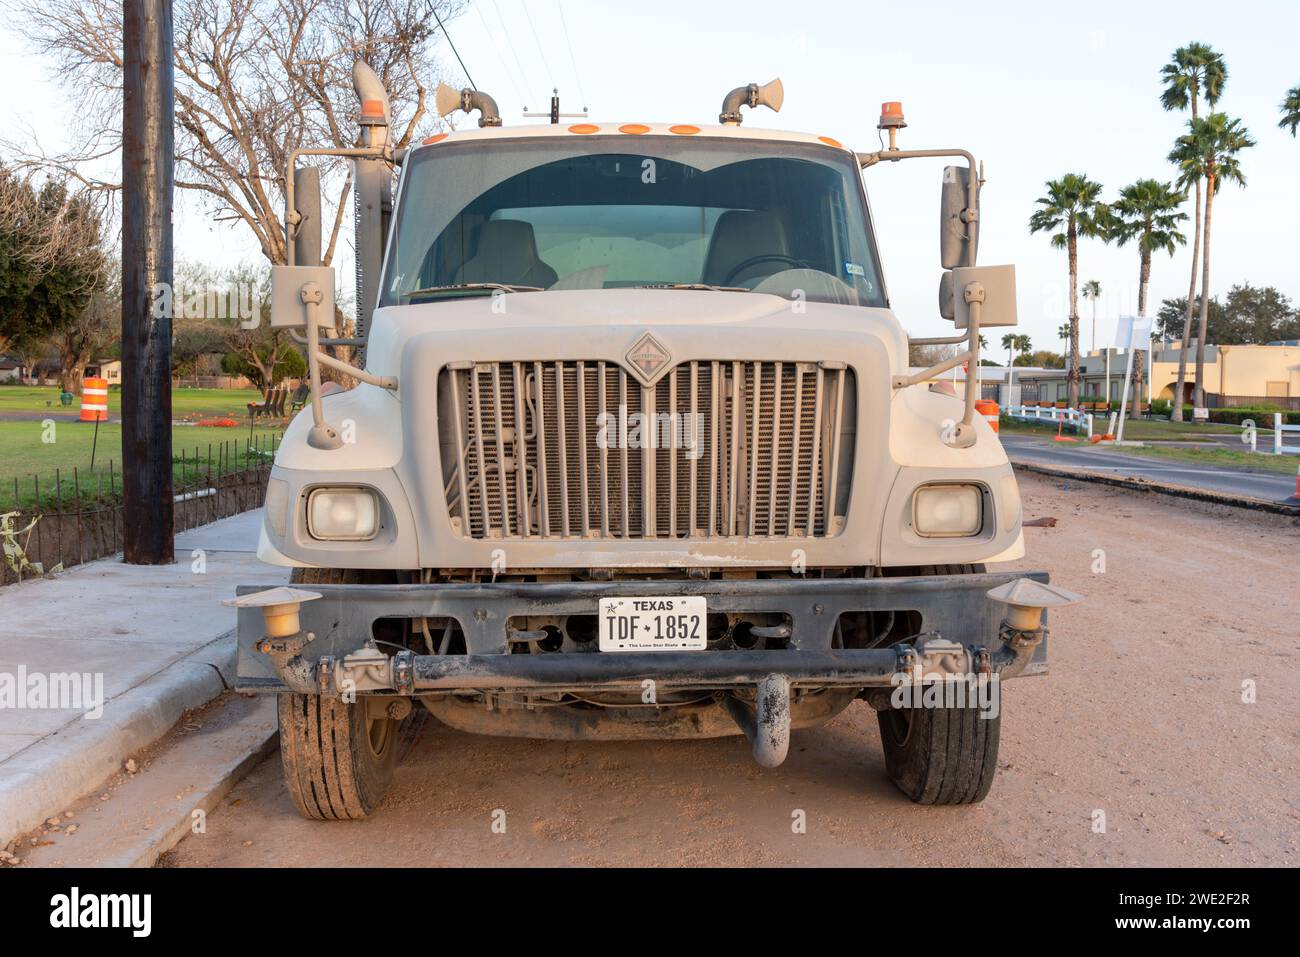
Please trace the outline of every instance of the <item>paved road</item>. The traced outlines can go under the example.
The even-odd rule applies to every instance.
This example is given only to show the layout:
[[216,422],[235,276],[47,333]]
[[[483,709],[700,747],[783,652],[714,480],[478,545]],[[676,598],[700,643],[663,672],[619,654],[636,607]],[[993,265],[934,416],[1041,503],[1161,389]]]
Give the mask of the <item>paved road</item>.
[[1062,468],[1079,468],[1195,488],[1230,495],[1238,495],[1270,501],[1294,503],[1295,479],[1291,475],[1268,472],[1250,472],[1206,465],[1192,465],[1084,447],[1071,443],[1060,443],[1034,436],[1006,435],[1001,438],[1011,460]]

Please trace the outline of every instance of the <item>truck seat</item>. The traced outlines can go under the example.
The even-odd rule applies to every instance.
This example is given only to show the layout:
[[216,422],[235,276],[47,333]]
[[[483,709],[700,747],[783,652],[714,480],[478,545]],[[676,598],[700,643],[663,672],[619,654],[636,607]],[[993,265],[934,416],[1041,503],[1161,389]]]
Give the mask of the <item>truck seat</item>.
[[480,227],[476,253],[456,271],[454,283],[490,282],[548,288],[558,279],[557,273],[539,257],[532,224],[517,220],[488,220]]
[[730,210],[719,216],[711,237],[705,261],[702,282],[710,284],[740,285],[749,279],[764,277],[791,267],[778,261],[764,261],[744,269],[735,275],[730,275],[738,265],[753,257],[774,254],[789,255],[789,245],[784,224],[776,213],[762,210]]

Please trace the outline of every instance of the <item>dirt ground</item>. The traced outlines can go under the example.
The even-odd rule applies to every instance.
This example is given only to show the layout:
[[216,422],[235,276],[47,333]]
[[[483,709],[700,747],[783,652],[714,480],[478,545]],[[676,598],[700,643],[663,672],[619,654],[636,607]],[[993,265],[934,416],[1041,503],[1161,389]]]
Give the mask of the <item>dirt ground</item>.
[[[1137,865],[1300,865],[1300,596],[1294,583],[1300,530],[1294,519],[1021,474],[1026,517],[1055,516],[1056,528],[1026,528],[1028,556],[1021,567],[1048,570],[1055,582],[1089,597],[1054,617],[1050,642],[1051,675],[1012,681],[1005,690],[999,776],[988,799],[978,807],[928,808],[909,804],[885,778],[874,713],[860,701],[826,727],[795,732],[788,761],[775,771],[757,768],[742,737],[693,742],[561,743],[484,738],[461,734],[429,719],[418,729],[384,808],[364,823],[314,823],[299,819],[281,783],[279,756],[273,753],[210,814],[206,834],[189,836],[162,863],[173,866],[372,865]],[[1243,703],[1243,682],[1254,681],[1257,702]]]

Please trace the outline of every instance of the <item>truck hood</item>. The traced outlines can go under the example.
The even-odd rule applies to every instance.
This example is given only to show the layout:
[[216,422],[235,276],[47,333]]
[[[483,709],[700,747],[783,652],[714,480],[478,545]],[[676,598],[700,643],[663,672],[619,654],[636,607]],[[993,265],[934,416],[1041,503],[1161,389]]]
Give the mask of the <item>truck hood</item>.
[[883,349],[890,369],[900,370],[906,365],[906,336],[890,310],[790,300],[777,295],[700,290],[640,289],[608,289],[518,293],[380,308],[373,315],[367,351],[367,368],[375,374],[400,376],[418,353],[420,368],[431,358],[437,362],[483,360],[603,359],[622,363],[634,342],[648,330],[668,349],[674,362],[690,359],[794,359],[798,353],[824,360],[846,358],[845,350],[851,343],[878,353]]

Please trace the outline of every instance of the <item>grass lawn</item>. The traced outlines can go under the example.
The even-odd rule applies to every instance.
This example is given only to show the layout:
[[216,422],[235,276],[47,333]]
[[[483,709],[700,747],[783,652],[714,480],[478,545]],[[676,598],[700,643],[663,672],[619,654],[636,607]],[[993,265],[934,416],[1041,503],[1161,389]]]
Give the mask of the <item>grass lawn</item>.
[[1109,443],[1099,443],[1093,447],[1081,442],[1079,448],[1111,451],[1120,454],[1155,458],[1187,464],[1212,466],[1254,471],[1264,471],[1295,475],[1299,464],[1295,455],[1276,455],[1250,452],[1244,448],[1240,451],[1225,448],[1220,445],[1203,448],[1156,446],[1149,445],[1140,447],[1114,446]]
[[[38,476],[42,501],[48,501],[55,491],[56,476],[62,483],[64,498],[73,494],[74,470],[83,495],[96,493],[97,488],[108,494],[111,482],[118,491],[121,487],[121,424],[100,423],[93,473],[90,469],[94,424],[59,419],[54,423],[52,437],[40,421],[0,421],[0,512],[14,508],[15,498],[25,506],[35,502],[37,481],[32,476]],[[224,470],[242,467],[245,463],[259,458],[258,452],[245,449],[250,434],[246,422],[237,427],[174,426],[172,434],[175,483],[195,482],[197,453],[199,470],[206,469],[210,456],[214,471],[220,461]],[[271,449],[281,433],[281,428],[257,428],[253,438],[259,448]],[[42,441],[51,436],[54,442]]]
[[[1228,448],[1207,438],[1198,438],[1196,434],[1210,432],[1240,434],[1240,427],[1219,424],[1183,425],[1161,421],[1132,420],[1125,423],[1124,436],[1125,440],[1203,442],[1206,447],[1148,445],[1142,446],[1116,446],[1108,442],[1089,444],[1082,436],[1069,447],[1085,451],[1106,451],[1118,454],[1157,458],[1178,463],[1290,474],[1295,475],[1297,468],[1297,458],[1291,454],[1278,456]],[[1000,432],[1012,434],[1056,435],[1056,427],[1047,423],[1030,423],[1003,419],[1000,423]],[[1271,429],[1259,432],[1271,436]],[[1062,434],[1073,435],[1068,429]]]
[[[247,403],[262,400],[263,396],[258,390],[199,389],[182,387],[172,392],[173,418],[177,420],[189,420],[227,415],[247,421]],[[57,387],[7,386],[0,386],[0,419],[8,412],[38,412],[62,410],[59,400],[60,391]],[[111,388],[109,395],[110,416],[121,415],[121,392]],[[69,408],[76,411],[80,406],[80,398],[76,397]]]

